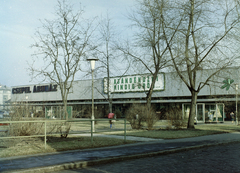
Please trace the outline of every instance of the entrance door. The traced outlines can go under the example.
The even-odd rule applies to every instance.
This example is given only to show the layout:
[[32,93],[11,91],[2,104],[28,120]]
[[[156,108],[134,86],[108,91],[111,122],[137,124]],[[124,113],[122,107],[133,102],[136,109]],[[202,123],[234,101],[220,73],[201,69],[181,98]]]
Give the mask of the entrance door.
[[205,122],[212,122],[216,121],[216,117],[214,117],[216,109],[216,104],[206,104],[205,107]]
[[197,104],[196,111],[196,122],[205,122],[205,113],[204,115],[205,109],[205,104]]
[[185,119],[189,118],[190,109],[191,105],[189,104],[182,104],[182,109],[183,117],[181,118]]

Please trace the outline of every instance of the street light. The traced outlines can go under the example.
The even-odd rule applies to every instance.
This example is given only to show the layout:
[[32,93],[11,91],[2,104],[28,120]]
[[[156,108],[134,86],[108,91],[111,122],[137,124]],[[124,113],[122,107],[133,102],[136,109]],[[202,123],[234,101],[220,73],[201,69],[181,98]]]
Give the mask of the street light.
[[238,85],[236,85],[236,116],[235,114],[236,120],[236,124],[238,124],[238,117],[237,119],[238,113]]
[[26,109],[27,113],[26,111],[26,117],[28,117],[28,110],[29,112],[28,107],[28,96],[24,97],[26,98]]
[[[95,67],[95,62],[99,60],[96,58],[90,58],[86,60],[89,61],[90,61],[92,74],[92,114],[91,119],[94,120],[94,75],[93,75]],[[95,132],[94,123],[94,121],[92,121],[92,126],[93,132]]]

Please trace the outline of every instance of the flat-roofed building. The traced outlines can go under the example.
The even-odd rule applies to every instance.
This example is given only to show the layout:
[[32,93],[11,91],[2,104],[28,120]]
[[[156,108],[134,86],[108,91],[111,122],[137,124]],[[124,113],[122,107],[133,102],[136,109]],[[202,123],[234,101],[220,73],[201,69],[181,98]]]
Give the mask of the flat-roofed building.
[[[238,94],[238,90],[236,90],[236,85],[240,84],[239,75],[240,77],[240,72],[239,67],[233,67],[222,70],[216,75],[211,78],[211,79],[198,94],[196,111],[197,109],[197,121],[201,121],[205,122],[207,119],[207,113],[205,112],[212,113],[215,117],[215,121],[224,121],[227,117],[228,112],[235,110],[236,97]],[[182,108],[183,116],[188,116],[191,102],[191,94],[188,88],[179,77],[176,72],[170,72],[168,73],[159,73],[152,96],[152,104],[159,112],[163,107],[176,106]],[[151,84],[152,76],[147,74],[138,75],[132,75],[111,77],[110,82],[110,89],[113,106],[113,110],[120,109],[123,113],[131,104],[135,103],[146,104],[146,95]],[[12,102],[23,102],[31,105],[40,107],[55,106],[61,106],[62,102],[61,93],[59,87],[53,83],[49,83],[45,84],[42,84],[19,86],[12,87]],[[74,81],[68,97],[68,105],[73,106],[73,110],[82,110],[86,107],[90,107],[92,103],[92,79],[87,80],[82,80]],[[95,109],[102,110],[102,114],[106,114],[105,110],[108,110],[107,91],[107,78],[94,79],[94,97]],[[197,75],[197,81],[203,84],[208,76],[212,73],[214,69],[210,69],[206,70],[198,70]],[[225,84],[222,81],[226,79],[234,79],[234,82],[229,90],[221,89],[221,86]]]

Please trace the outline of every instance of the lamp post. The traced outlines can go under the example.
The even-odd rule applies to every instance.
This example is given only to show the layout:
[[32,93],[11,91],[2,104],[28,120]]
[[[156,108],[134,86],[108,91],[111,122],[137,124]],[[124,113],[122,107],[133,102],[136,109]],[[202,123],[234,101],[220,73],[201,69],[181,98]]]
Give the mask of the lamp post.
[[29,112],[28,107],[28,96],[24,97],[26,98],[26,109],[27,113],[26,111],[26,117],[28,117],[28,110]]
[[236,85],[236,116],[235,114],[236,120],[236,124],[238,124],[238,117],[237,119],[238,113],[238,85]]
[[[92,114],[91,119],[94,120],[94,74],[93,76],[95,67],[95,62],[99,60],[96,58],[90,58],[88,59],[87,60],[88,62],[89,60],[91,65],[92,79]],[[94,123],[94,121],[92,121],[92,126],[93,132],[95,132]]]

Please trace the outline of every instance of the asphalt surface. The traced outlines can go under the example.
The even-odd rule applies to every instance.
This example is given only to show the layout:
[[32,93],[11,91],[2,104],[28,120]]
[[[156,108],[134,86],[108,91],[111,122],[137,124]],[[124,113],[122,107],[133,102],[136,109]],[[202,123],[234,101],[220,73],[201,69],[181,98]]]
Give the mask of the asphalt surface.
[[240,173],[239,157],[240,159],[240,143],[233,143],[235,144],[216,145],[218,146],[207,147],[185,151],[164,155],[156,156],[117,162],[110,162],[106,164],[97,165],[88,167],[87,168],[66,170],[60,171],[56,171],[56,173],[124,173],[173,173],[234,173]]
[[238,142],[240,141],[240,132],[230,133],[197,137],[191,138],[178,139],[168,140],[155,140],[147,142],[142,142],[138,143],[119,146],[109,147],[94,149],[82,150],[78,150],[67,152],[61,152],[53,154],[44,154],[29,156],[20,157],[0,158],[0,172],[47,172],[65,170],[79,168],[83,168],[89,166],[125,160],[148,157],[149,156],[155,156],[178,152],[193,149],[207,147],[229,143]]

